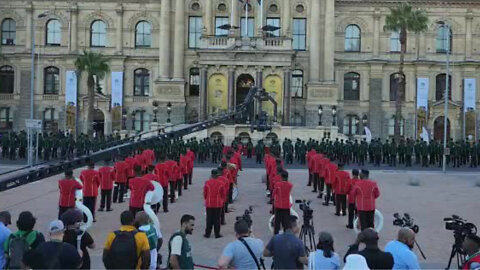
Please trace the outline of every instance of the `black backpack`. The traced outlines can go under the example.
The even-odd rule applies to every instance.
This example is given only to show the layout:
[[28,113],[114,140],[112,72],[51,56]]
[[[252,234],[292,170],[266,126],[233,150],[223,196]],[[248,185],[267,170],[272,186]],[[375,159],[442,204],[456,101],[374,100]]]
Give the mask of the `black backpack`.
[[107,254],[104,263],[106,269],[135,269],[138,263],[137,250],[135,238],[137,231],[114,231],[115,237]]
[[26,239],[29,234],[34,232],[32,231],[23,236],[23,237],[12,234],[9,239],[8,249],[7,254],[8,252],[8,261],[5,268],[8,269],[20,269],[25,268],[22,261],[25,253],[27,253],[31,248],[29,244]]

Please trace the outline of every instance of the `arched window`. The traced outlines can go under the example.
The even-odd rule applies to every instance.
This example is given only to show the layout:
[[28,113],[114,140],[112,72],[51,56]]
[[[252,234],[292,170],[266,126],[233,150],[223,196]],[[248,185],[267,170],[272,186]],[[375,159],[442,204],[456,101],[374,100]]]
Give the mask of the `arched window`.
[[61,23],[56,19],[52,19],[47,22],[46,33],[47,31],[46,45],[56,46],[60,46],[61,42]]
[[405,81],[405,77],[403,74],[403,76],[399,73],[395,73],[390,75],[390,101],[396,101],[397,93],[399,93],[400,90],[403,90],[402,91],[399,96],[401,101],[405,101],[405,89],[401,89],[400,85],[400,80],[401,80]]
[[360,121],[358,116],[354,115],[347,115],[343,120],[343,133],[346,135],[350,136],[359,134],[359,125]]
[[149,71],[146,69],[141,68],[134,71],[134,96],[149,96]]
[[14,69],[10,66],[3,66],[1,67],[0,68],[0,94],[12,94],[14,91]]
[[189,95],[192,96],[199,96],[200,77],[200,73],[198,68],[192,68],[190,69],[189,80]]
[[7,18],[8,19],[4,19],[1,25],[1,44],[4,45],[15,45],[16,37],[16,23],[13,19]]
[[360,86],[360,75],[357,73],[351,72],[344,74],[344,100],[359,100]]
[[303,70],[294,70],[292,73],[291,92],[291,96],[294,98],[303,98]]
[[[388,135],[390,136],[394,136],[395,118],[395,116],[392,116],[388,121]],[[400,136],[403,137],[404,135],[405,118],[404,120],[403,117],[402,117],[400,121]]]
[[446,25],[440,25],[437,29],[436,40],[436,49],[437,53],[443,53],[448,52],[446,51],[451,52],[452,44],[453,39],[452,38],[453,34],[451,29]]
[[346,27],[345,32],[345,51],[356,52],[360,52],[361,44],[361,32],[360,28],[356,25],[351,24]]
[[141,21],[139,22],[138,22],[135,28],[135,46],[138,47],[151,47],[151,25],[149,22],[145,21]]
[[400,52],[401,50],[400,35],[400,31],[392,31],[390,37],[390,52]]
[[150,116],[146,111],[142,110],[138,110],[131,116],[133,116],[134,124],[134,129],[139,132],[141,132],[150,130]]
[[59,92],[60,83],[59,82],[59,69],[55,67],[48,67],[44,69],[44,94],[49,95],[57,95]]
[[45,132],[56,132],[58,129],[58,114],[55,110],[54,108],[48,108],[43,111],[43,128]]
[[[446,86],[446,76],[444,73],[436,76],[436,88],[435,97],[437,101],[443,100]],[[451,101],[452,95],[451,87],[452,85],[451,75],[449,75],[448,93],[448,97]]]
[[91,24],[90,35],[90,46],[93,47],[105,47],[106,45],[106,23],[101,20],[96,20]]

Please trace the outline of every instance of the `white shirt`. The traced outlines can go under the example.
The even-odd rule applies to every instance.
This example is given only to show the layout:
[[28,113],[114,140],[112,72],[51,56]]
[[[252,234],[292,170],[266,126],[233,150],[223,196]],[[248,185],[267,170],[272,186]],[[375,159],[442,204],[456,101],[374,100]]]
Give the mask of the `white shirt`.
[[178,235],[174,237],[171,242],[171,255],[174,255],[181,256],[181,251],[183,239],[182,238],[180,235]]

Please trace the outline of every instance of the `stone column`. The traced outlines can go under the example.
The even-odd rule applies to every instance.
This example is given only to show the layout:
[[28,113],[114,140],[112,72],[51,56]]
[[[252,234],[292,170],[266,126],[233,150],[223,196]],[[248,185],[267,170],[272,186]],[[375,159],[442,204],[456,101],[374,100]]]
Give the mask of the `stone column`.
[[160,32],[159,39],[160,37],[159,46],[159,74],[160,80],[169,80],[170,76],[169,68],[170,64],[169,58],[170,54],[170,0],[162,0],[161,4],[160,19]]
[[261,67],[259,67],[256,72],[256,76],[255,83],[256,81],[256,86],[262,88],[263,86],[263,72]]
[[[320,3],[322,1],[311,1],[311,20],[310,31],[311,35],[310,40],[310,81],[318,82],[320,78],[320,34],[319,30],[321,25],[319,13],[321,12]],[[330,41],[333,43],[333,40]]]
[[376,9],[374,12],[374,20],[373,39],[373,55],[374,57],[378,57],[379,55],[379,44],[380,46],[379,37],[380,31],[379,26],[380,22],[379,21],[381,16],[380,14],[380,10]]
[[[232,1],[231,3],[232,5],[231,10],[230,23],[233,27],[234,26],[240,27],[239,10],[239,2],[237,1]],[[236,34],[240,32],[232,28],[230,31],[230,36],[233,36],[238,35]]]
[[213,14],[213,5],[212,1],[214,0],[206,0],[204,16],[203,17],[203,25],[205,30],[205,34],[208,36],[210,36],[214,34],[214,32],[212,20],[214,15]]
[[117,18],[116,37],[116,53],[118,54],[122,54],[123,46],[123,7],[121,4],[117,6],[116,11]]
[[27,24],[25,36],[26,36],[26,40],[25,47],[27,51],[30,51],[31,49],[31,45],[32,39],[31,34],[31,30],[33,26],[33,8],[31,4],[31,3],[26,7],[27,17]]
[[200,98],[199,96],[200,102],[199,113],[200,121],[205,120],[207,115],[207,68],[206,66],[202,66],[200,70]]
[[174,63],[173,78],[176,80],[184,80],[184,69],[185,37],[185,1],[179,1],[175,1],[176,5],[175,22],[175,36],[174,59]]
[[419,38],[418,47],[419,45],[418,52],[418,58],[420,59],[424,59],[426,54],[426,40],[425,36],[426,34],[422,32],[418,34]]
[[229,67],[228,70],[228,110],[232,110],[235,106],[234,94],[235,80],[235,71],[234,67]]
[[291,13],[290,0],[283,0],[283,5],[282,9],[283,13],[282,20],[282,29],[283,36],[288,37],[290,36],[291,32]]
[[473,15],[471,11],[467,13],[466,18],[466,29],[465,48],[465,57],[466,59],[470,59],[472,55],[472,25]]
[[[334,11],[335,0],[325,0],[325,23],[324,46],[324,55],[323,78],[324,81],[334,81],[334,70],[335,38],[335,22]],[[321,13],[311,13],[315,17],[320,17],[317,15]],[[320,39],[316,36],[317,40]],[[319,27],[315,29],[320,29]],[[318,33],[315,35],[319,35]]]
[[77,49],[77,45],[78,17],[78,5],[77,7],[76,5],[72,7],[70,11],[71,13],[71,27],[70,32],[71,30],[70,36],[71,34],[70,41],[70,50],[71,52],[75,52]]
[[291,96],[290,92],[291,84],[291,70],[289,69],[285,69],[284,72],[284,77],[283,98],[283,125],[290,125],[290,118],[291,120],[290,113],[290,108]]

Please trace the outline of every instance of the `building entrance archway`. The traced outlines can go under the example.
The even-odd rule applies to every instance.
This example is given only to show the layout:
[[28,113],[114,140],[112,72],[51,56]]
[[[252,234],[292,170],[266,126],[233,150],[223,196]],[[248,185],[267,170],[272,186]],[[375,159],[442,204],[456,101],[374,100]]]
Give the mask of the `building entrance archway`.
[[105,125],[105,116],[103,112],[99,109],[94,110],[93,125],[94,134],[96,134],[96,136],[102,136],[104,135]]
[[[444,116],[440,116],[436,118],[434,122],[434,129],[433,136],[436,141],[440,141],[443,142],[444,134]],[[447,119],[447,140],[451,139],[450,138],[450,128],[451,128],[449,119]]]
[[[255,82],[253,77],[249,74],[241,74],[237,79],[236,87],[235,104],[237,106],[243,103],[251,87],[254,86]],[[247,113],[241,117],[243,119],[237,119],[236,123],[245,123],[250,121],[254,111],[254,106],[252,102],[248,108]]]

